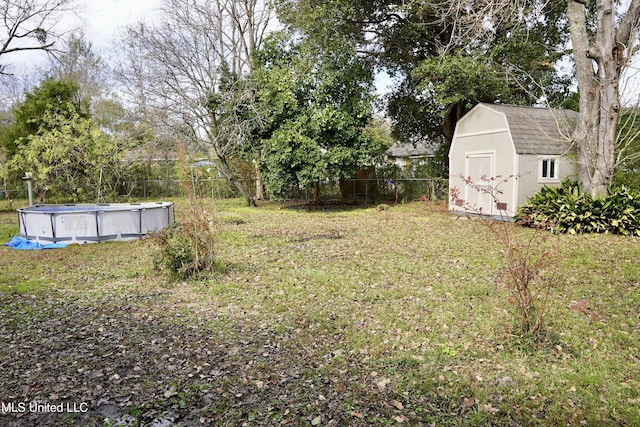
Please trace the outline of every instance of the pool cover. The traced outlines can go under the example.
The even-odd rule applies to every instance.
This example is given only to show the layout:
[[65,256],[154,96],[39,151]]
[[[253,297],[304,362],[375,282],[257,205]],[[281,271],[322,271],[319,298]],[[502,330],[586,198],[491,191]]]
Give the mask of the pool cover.
[[18,250],[32,250],[53,249],[68,247],[68,243],[51,243],[43,244],[37,241],[29,240],[25,238],[21,237],[14,237],[4,245]]

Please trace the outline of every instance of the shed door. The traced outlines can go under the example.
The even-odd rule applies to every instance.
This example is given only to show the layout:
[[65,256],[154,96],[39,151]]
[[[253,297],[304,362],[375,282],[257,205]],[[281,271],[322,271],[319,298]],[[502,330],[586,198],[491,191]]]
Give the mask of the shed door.
[[[493,204],[492,197],[488,190],[490,183],[485,180],[493,177],[494,166],[495,162],[495,153],[490,152],[486,153],[480,153],[466,154],[465,169],[465,176],[470,177],[475,186],[466,185],[465,199],[470,206],[474,207],[474,212],[489,215],[493,215]],[[487,189],[487,191],[482,190]]]

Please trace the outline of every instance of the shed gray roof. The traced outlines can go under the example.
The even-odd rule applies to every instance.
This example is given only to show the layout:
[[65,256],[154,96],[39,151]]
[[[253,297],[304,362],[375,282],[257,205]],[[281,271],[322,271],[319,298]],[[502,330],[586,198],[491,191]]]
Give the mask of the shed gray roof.
[[490,109],[505,114],[517,154],[560,155],[565,154],[572,149],[573,134],[580,114],[571,110],[530,107],[496,104],[489,104],[483,103],[482,105]]

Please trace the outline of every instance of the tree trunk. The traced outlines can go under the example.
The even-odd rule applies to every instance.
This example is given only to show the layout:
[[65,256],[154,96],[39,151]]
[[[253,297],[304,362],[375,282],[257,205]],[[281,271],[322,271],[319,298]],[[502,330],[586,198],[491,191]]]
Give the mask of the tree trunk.
[[594,196],[605,196],[612,180],[615,164],[616,134],[620,111],[619,87],[621,72],[628,59],[627,55],[633,47],[633,35],[637,26],[640,9],[640,0],[632,0],[617,29],[614,2],[611,0],[596,0],[597,20],[595,37],[592,42],[589,37],[586,15],[586,0],[568,0],[567,15],[569,22],[580,97],[580,116],[575,135],[578,158],[578,179],[583,184],[585,191]]
[[256,174],[256,185],[255,200],[263,200],[264,198],[264,189],[261,174],[261,170],[258,162],[254,161],[255,170]]
[[257,207],[256,201],[254,197],[245,185],[236,177],[228,163],[225,156],[218,156],[219,163],[221,167],[220,170],[236,189],[245,199],[248,206]]

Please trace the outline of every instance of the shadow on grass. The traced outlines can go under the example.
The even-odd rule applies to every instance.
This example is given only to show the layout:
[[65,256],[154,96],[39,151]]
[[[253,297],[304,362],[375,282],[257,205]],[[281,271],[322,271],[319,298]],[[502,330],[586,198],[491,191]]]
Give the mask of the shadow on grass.
[[355,210],[368,209],[376,205],[373,203],[368,203],[363,200],[358,200],[351,202],[345,202],[335,199],[333,200],[323,200],[319,202],[300,200],[290,200],[284,203],[284,208],[295,211],[318,212],[330,212],[351,211]]

